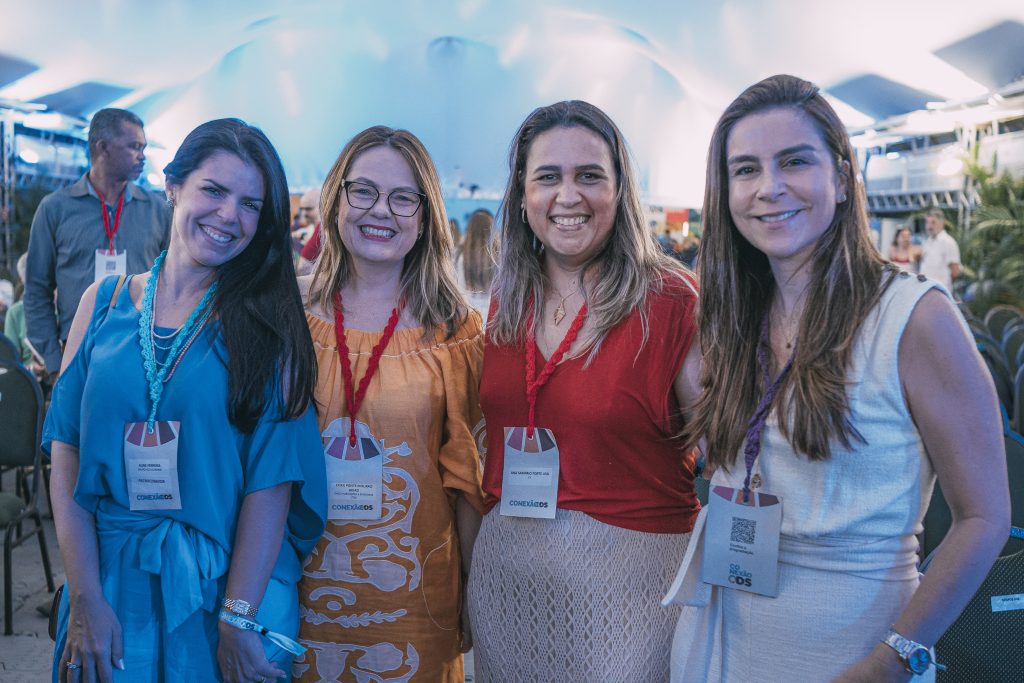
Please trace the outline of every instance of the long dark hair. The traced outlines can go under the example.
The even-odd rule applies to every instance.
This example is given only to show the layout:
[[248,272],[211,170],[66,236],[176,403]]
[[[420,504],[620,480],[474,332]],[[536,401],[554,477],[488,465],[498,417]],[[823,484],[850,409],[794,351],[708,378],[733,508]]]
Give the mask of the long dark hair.
[[310,401],[316,382],[316,361],[297,286],[291,254],[290,208],[285,174],[279,157],[272,144],[262,131],[237,119],[219,119],[201,124],[187,136],[164,172],[168,184],[182,185],[189,174],[217,151],[232,154],[255,167],[261,173],[266,189],[256,231],[249,245],[239,254],[219,267],[215,276],[218,286],[212,302],[213,316],[218,319],[226,346],[229,381],[228,413],[231,423],[243,433],[251,433],[270,402],[279,408],[279,419],[301,417]]
[[704,233],[698,260],[701,285],[698,323],[703,359],[700,380],[702,393],[686,431],[689,446],[705,437],[709,465],[730,467],[735,461],[756,406],[765,389],[756,360],[758,340],[777,288],[767,257],[740,234],[729,209],[728,138],[735,124],[748,115],[771,109],[792,108],[805,114],[816,126],[831,155],[837,173],[846,177],[846,199],[837,203],[832,223],[819,239],[811,257],[811,279],[798,330],[798,343],[792,367],[780,389],[777,404],[780,430],[795,450],[816,461],[830,457],[830,438],[847,447],[860,437],[850,422],[847,376],[859,328],[892,278],[883,278],[884,262],[870,239],[864,191],[854,176],[857,165],[849,137],[841,121],[814,84],[793,76],[775,75],[747,88],[725,109],[714,130],[708,155],[704,208]]

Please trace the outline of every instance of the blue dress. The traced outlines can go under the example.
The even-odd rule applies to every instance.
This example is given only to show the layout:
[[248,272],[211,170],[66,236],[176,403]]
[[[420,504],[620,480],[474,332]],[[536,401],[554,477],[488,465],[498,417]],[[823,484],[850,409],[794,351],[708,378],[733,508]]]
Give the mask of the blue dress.
[[[273,400],[251,435],[238,431],[228,419],[226,349],[215,322],[198,336],[165,388],[156,419],[180,421],[178,472],[182,510],[130,511],[123,452],[124,423],[146,420],[150,406],[138,338],[139,312],[132,303],[126,283],[111,307],[116,278],[110,277],[99,286],[93,316],[77,354],[56,385],[44,428],[43,447],[48,453],[53,439],[79,448],[79,471],[74,500],[95,516],[99,548],[100,577],[104,595],[118,617],[123,630],[125,671],[114,670],[114,681],[220,681],[217,659],[219,606],[223,596],[241,503],[247,494],[286,482],[293,483],[286,533],[256,620],[272,630],[296,639],[298,631],[297,582],[301,574],[301,563],[325,530],[326,478],[318,427],[312,406],[300,419],[279,422],[279,400]],[[56,683],[66,636],[68,609],[66,592],[60,608],[53,678]],[[285,672],[290,672],[291,656],[264,639],[266,654]]]

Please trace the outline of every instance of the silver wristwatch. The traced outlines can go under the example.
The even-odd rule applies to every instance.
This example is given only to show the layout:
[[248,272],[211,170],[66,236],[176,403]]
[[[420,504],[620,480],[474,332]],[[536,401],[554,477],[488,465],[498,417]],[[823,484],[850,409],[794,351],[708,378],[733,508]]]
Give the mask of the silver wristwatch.
[[945,666],[935,662],[929,649],[923,645],[903,637],[891,627],[881,641],[896,651],[904,667],[907,671],[917,675],[923,674],[933,665],[939,670],[946,670]]
[[237,599],[225,598],[222,603],[222,608],[234,614],[251,619],[257,617],[258,608],[243,600]]

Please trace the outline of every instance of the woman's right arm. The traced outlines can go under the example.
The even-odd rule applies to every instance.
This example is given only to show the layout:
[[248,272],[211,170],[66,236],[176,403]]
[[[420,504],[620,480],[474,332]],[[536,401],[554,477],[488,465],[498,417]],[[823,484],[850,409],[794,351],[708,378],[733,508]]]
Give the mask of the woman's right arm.
[[[112,680],[111,665],[124,669],[121,628],[113,611],[103,596],[99,576],[99,555],[94,516],[73,500],[79,467],[79,450],[75,446],[54,440],[51,444],[51,496],[58,541],[65,568],[69,605],[68,634],[60,669],[60,681],[75,680],[68,676],[67,662],[81,663],[81,680],[97,680],[103,682]],[[91,319],[95,304],[97,286],[93,284],[84,293],[69,333],[63,357],[61,372],[65,371],[76,355]]]
[[[100,584],[98,542],[93,515],[78,504],[73,496],[78,473],[79,450],[71,445],[55,441],[51,445],[52,468],[51,481],[51,494],[56,531],[67,577],[68,598],[70,607],[67,638],[61,665],[61,680],[68,680],[66,662],[81,663],[83,671],[96,670],[95,680],[111,681],[111,665],[124,669],[121,627],[111,608],[104,598]],[[82,680],[92,680],[87,673]]]

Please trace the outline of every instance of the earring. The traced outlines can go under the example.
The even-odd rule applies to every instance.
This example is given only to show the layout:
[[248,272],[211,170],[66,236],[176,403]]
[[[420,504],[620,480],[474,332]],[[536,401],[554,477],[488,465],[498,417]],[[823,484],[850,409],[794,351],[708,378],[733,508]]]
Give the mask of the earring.
[[167,197],[166,201],[166,205],[169,207],[173,208],[174,206],[174,201],[172,197]]
[[521,218],[523,223],[527,225],[528,225],[528,221],[525,209],[525,205],[521,203]]
[[846,201],[847,197],[845,193],[842,193],[837,199],[837,203],[842,203]]

